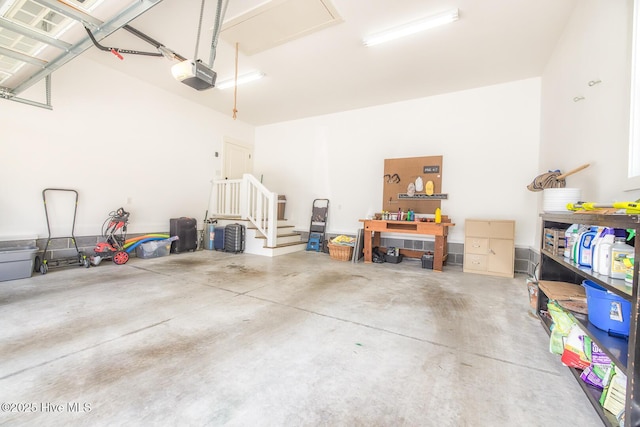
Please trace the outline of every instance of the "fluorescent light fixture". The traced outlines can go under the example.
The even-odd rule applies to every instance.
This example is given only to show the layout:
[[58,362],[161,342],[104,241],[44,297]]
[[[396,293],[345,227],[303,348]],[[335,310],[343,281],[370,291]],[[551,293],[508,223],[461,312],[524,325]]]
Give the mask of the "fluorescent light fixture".
[[367,37],[363,40],[364,46],[371,46],[379,44],[402,37],[439,26],[454,22],[459,19],[458,8],[433,15],[414,21],[402,25]]
[[[255,71],[238,76],[237,83],[238,85],[246,83],[257,80],[262,78],[266,75],[259,71]],[[228,79],[218,82],[215,88],[221,89],[225,89],[233,87],[236,85],[235,78],[236,77]]]

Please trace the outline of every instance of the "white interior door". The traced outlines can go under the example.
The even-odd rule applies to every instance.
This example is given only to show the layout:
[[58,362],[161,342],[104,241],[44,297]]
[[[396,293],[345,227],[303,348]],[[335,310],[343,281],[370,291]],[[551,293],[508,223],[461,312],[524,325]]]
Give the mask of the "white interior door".
[[252,173],[252,165],[253,149],[237,141],[234,141],[228,138],[224,138],[224,145],[223,156],[224,166],[223,175],[224,179],[241,179],[244,173]]

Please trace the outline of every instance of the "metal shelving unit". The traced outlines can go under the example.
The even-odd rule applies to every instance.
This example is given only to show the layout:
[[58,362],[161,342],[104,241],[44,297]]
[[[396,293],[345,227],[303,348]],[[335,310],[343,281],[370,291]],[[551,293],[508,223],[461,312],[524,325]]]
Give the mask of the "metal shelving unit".
[[[542,235],[540,257],[540,280],[562,281],[579,284],[586,279],[591,280],[613,293],[631,302],[631,312],[630,331],[628,339],[612,336],[591,324],[586,316],[572,313],[585,333],[596,343],[627,376],[627,393],[625,405],[625,426],[640,426],[640,352],[636,349],[640,332],[638,280],[640,245],[635,245],[634,277],[631,287],[624,281],[593,273],[591,269],[579,266],[563,257],[544,250],[544,235]],[[567,228],[572,224],[582,224],[636,230],[640,229],[640,215],[613,215],[568,213],[566,214],[541,214],[542,222],[541,233],[546,228]],[[615,416],[603,409],[599,403],[600,389],[589,386],[580,379],[580,371],[570,368],[575,377],[604,424],[610,426],[618,426]],[[542,314],[540,308],[546,307],[548,299],[541,289],[538,302],[538,315],[546,331],[550,332],[551,320]]]

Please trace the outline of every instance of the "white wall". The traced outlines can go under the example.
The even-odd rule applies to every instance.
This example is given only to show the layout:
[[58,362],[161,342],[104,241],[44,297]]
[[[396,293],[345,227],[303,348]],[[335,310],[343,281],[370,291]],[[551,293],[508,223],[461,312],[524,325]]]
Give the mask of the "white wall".
[[[259,127],[255,131],[254,173],[272,190],[287,196],[287,217],[300,229],[308,228],[313,198],[330,198],[329,232],[353,233],[360,225],[358,220],[381,209],[383,160],[389,158],[443,155],[443,190],[450,198],[442,203],[444,213],[456,222],[449,241],[463,242],[465,217],[516,219],[516,245],[537,247],[538,211],[542,195],[525,189],[535,176],[548,169],[568,170],[587,161],[592,166],[568,179],[568,185],[582,188],[584,200],[603,202],[639,199],[638,191],[626,192],[631,14],[631,1],[585,0],[579,3],[542,77],[393,104]],[[122,206],[131,211],[131,232],[166,231],[169,218],[182,215],[204,218],[212,180],[223,159],[212,157],[215,151],[221,152],[224,135],[252,145],[255,128],[174,96],[81,57],[54,73],[53,112],[0,99],[0,180],[0,239],[35,235],[47,237],[41,191],[47,187],[76,188],[80,193],[76,235],[97,234],[108,212]],[[589,80],[603,80],[599,85],[588,87]],[[583,101],[573,102],[574,96],[585,96]]]
[[0,99],[0,118],[2,125],[0,136],[0,239],[7,240],[32,236],[47,237],[47,228],[42,197],[42,189],[53,187],[76,189],[80,194],[75,236],[98,235],[109,212],[122,206],[131,212],[129,232],[168,231],[170,217],[190,216],[203,220],[208,206],[211,183],[217,169],[222,169],[221,158],[214,158],[214,151],[222,152],[222,137],[228,136],[252,146],[255,128],[182,99],[89,60],[78,57],[53,74],[52,111]]
[[381,210],[384,159],[443,155],[442,191],[450,197],[442,203],[443,214],[449,215],[456,224],[450,235],[450,242],[464,242],[464,218],[516,219],[516,245],[528,247],[534,244],[535,225],[538,220],[535,208],[539,195],[525,188],[538,173],[540,114],[540,79],[535,78],[505,84],[329,115],[259,127],[256,132],[254,171],[269,189],[287,197],[286,217],[301,229],[308,229],[313,198],[330,198],[328,232],[353,233],[361,226],[358,220]]
[[[640,191],[626,192],[629,124],[630,62],[630,40],[632,24],[632,0],[583,0],[578,2],[575,11],[542,76],[541,170],[554,169],[569,170],[583,163],[591,163],[590,167],[579,173],[567,178],[567,186],[581,188],[583,201],[606,203],[616,201],[632,201],[640,198]],[[589,86],[588,81],[602,80],[599,84]],[[584,100],[573,102],[575,96],[584,96]]]

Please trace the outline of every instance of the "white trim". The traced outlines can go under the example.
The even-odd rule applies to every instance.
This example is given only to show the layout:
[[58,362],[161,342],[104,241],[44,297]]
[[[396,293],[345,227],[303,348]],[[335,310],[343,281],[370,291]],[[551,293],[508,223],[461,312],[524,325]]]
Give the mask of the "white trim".
[[631,75],[630,119],[629,136],[629,152],[627,180],[625,187],[625,191],[630,191],[640,189],[640,75],[639,77],[640,69],[640,0],[634,0],[633,25],[632,34]]

